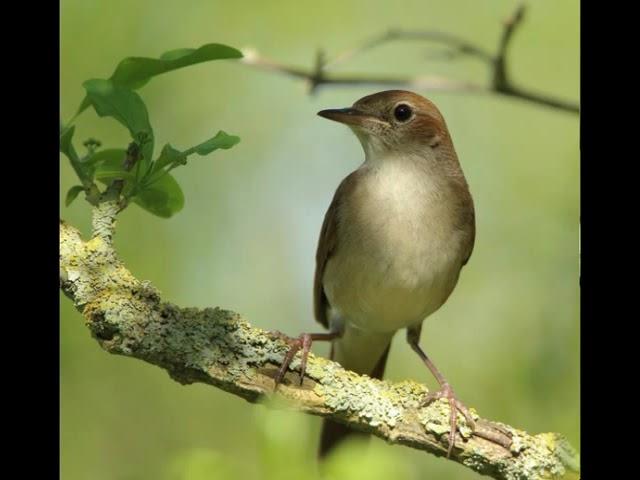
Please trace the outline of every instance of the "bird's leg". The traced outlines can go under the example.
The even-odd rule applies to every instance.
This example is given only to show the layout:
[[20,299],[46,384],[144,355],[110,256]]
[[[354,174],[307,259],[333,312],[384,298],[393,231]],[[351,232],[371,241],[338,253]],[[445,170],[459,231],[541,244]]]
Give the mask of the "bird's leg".
[[302,355],[300,369],[300,379],[299,384],[302,385],[306,368],[307,361],[311,346],[314,341],[331,341],[341,336],[342,332],[335,331],[326,333],[305,333],[296,338],[293,338],[279,332],[274,332],[273,335],[285,341],[290,347],[275,378],[275,387],[282,382],[284,376],[297,352],[302,349]]
[[434,401],[443,398],[448,401],[450,408],[450,431],[448,439],[448,445],[447,458],[450,458],[454,446],[457,427],[457,412],[460,411],[464,416],[469,427],[473,430],[475,429],[475,423],[467,407],[459,401],[450,385],[434,364],[424,352],[419,345],[419,339],[421,330],[421,326],[408,329],[407,334],[407,340],[409,344],[422,360],[432,373],[437,380],[440,386],[440,390],[435,392],[428,393],[423,402],[423,406],[428,405]]

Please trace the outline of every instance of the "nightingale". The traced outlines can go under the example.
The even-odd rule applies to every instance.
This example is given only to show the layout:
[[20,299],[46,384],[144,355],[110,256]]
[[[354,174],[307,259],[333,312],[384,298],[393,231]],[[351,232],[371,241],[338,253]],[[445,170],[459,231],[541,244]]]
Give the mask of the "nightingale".
[[[456,286],[460,272],[471,256],[475,238],[475,218],[473,201],[443,116],[431,101],[410,91],[390,90],[365,96],[348,108],[321,110],[319,116],[347,125],[355,134],[364,149],[365,161],[341,182],[325,215],[317,247],[315,276],[313,290],[315,317],[329,332],[303,334],[296,338],[285,337],[291,346],[275,378],[276,386],[281,383],[296,353],[301,350],[300,385],[304,376],[308,354],[313,341],[332,341],[331,358],[346,369],[382,380],[392,338],[398,330],[407,329],[407,342],[436,378],[441,389],[429,393],[424,400],[424,406],[443,397],[451,407],[447,457],[451,455],[455,442],[458,410],[473,429],[475,425],[468,410],[457,398],[451,386],[419,345],[422,322],[443,305]],[[356,433],[345,426],[325,419],[320,443],[319,456],[324,457],[347,436]]]

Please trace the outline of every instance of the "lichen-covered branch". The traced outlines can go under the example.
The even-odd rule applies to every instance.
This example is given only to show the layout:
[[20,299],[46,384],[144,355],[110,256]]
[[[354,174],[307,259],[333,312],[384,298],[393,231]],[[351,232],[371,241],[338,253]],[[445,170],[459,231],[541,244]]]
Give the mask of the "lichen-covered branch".
[[[461,93],[481,93],[513,98],[535,104],[573,113],[579,113],[579,106],[576,102],[559,98],[547,93],[533,91],[515,84],[509,75],[507,51],[514,34],[524,18],[526,3],[519,3],[511,16],[505,20],[495,55],[472,42],[451,33],[431,30],[410,30],[392,29],[380,35],[376,35],[358,47],[350,49],[327,61],[322,51],[317,52],[314,69],[306,69],[287,65],[264,57],[251,49],[243,49],[242,63],[260,69],[275,72],[305,81],[311,94],[322,86],[356,86],[373,85],[394,88],[406,88],[427,91],[439,91]],[[432,75],[408,76],[387,76],[363,74],[359,75],[343,75],[330,73],[331,69],[359,54],[389,42],[400,40],[423,41],[440,44],[449,48],[446,52],[447,57],[466,56],[474,57],[485,63],[489,68],[490,82],[486,85],[473,82]]]
[[[163,301],[156,290],[147,282],[137,280],[122,263],[112,246],[117,206],[106,201],[94,209],[94,236],[85,242],[77,230],[64,221],[60,221],[60,287],[82,313],[93,336],[106,351],[139,359],[166,369],[172,378],[183,384],[198,382],[208,384],[253,402],[274,395],[290,408],[316,415],[328,417],[384,439],[390,443],[406,445],[440,456],[447,455],[448,403],[436,402],[426,408],[419,406],[428,388],[411,381],[392,383],[358,375],[329,360],[311,355],[302,387],[298,385],[296,372],[291,372],[274,392],[274,377],[288,347],[283,341],[270,333],[251,326],[236,313],[218,308],[182,308]],[[476,431],[472,432],[460,417],[461,433],[457,438],[451,459],[480,473],[499,479],[577,478],[579,456],[561,435],[553,433],[532,435],[507,425],[478,418]]]

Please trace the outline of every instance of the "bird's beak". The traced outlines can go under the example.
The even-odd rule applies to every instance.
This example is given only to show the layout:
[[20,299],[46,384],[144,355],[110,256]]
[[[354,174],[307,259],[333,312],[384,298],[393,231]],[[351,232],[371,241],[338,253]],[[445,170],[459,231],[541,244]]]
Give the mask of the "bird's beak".
[[353,108],[343,108],[341,109],[328,109],[318,112],[319,116],[345,124],[355,126],[362,126],[369,121],[373,120],[377,120],[377,118],[373,116]]

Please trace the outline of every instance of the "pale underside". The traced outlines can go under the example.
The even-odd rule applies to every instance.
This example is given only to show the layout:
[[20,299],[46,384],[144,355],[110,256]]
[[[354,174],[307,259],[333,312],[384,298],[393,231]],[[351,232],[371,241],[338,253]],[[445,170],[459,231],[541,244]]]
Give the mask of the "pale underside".
[[336,358],[356,371],[360,362],[364,370],[371,367],[371,357],[382,352],[395,332],[401,329],[419,324],[442,305],[454,289],[466,254],[464,246],[468,232],[460,229],[453,210],[455,203],[451,197],[454,193],[438,175],[431,176],[419,162],[387,158],[383,161],[365,163],[357,187],[349,192],[350,198],[342,203],[337,215],[339,247],[327,263],[323,277],[324,290],[330,306],[330,323],[332,329],[341,329],[346,333],[342,340],[336,343]]

